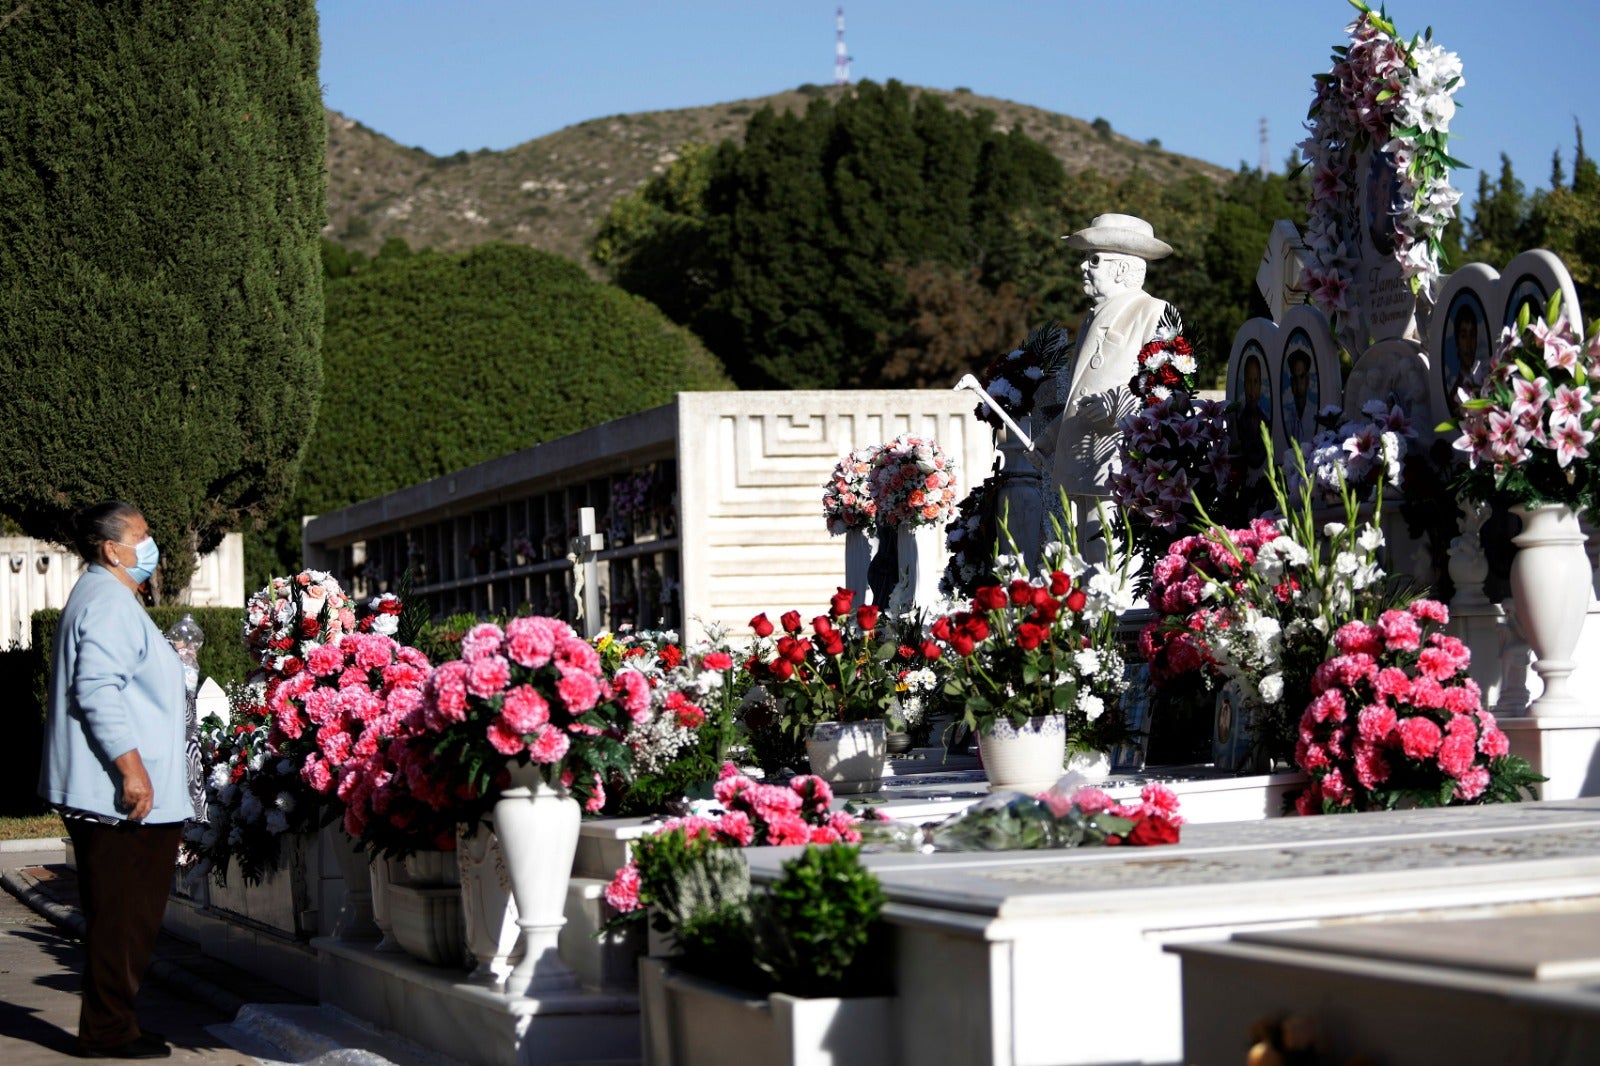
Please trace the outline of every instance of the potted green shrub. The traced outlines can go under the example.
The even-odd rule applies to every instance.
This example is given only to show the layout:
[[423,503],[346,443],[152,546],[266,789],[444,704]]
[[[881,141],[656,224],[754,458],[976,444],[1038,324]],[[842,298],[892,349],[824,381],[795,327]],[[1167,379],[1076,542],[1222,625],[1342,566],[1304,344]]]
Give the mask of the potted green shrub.
[[640,960],[640,988],[644,1062],[656,1066],[733,1066],[753,1062],[780,1064],[812,1061],[825,1052],[837,1066],[876,1066],[893,1061],[887,979],[879,968],[886,955],[879,915],[885,899],[876,878],[860,865],[857,848],[846,845],[811,846],[784,866],[782,878],[765,890],[753,890],[742,853],[680,830],[655,836],[636,849],[641,901],[651,906],[653,923],[679,954]]

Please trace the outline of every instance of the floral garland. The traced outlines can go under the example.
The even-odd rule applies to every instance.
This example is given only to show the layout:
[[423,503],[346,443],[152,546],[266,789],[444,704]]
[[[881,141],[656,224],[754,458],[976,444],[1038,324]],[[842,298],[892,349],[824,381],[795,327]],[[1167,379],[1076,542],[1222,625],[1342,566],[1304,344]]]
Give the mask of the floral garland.
[[1430,37],[1407,42],[1398,37],[1393,23],[1360,0],[1350,0],[1361,13],[1347,29],[1351,44],[1334,49],[1332,70],[1316,76],[1316,97],[1309,111],[1308,136],[1299,146],[1313,171],[1306,242],[1310,256],[1306,279],[1313,304],[1331,315],[1350,310],[1349,293],[1359,252],[1353,235],[1359,231],[1358,159],[1369,147],[1392,155],[1401,205],[1394,219],[1394,255],[1414,293],[1426,291],[1440,273],[1441,241],[1462,194],[1450,185],[1449,170],[1464,165],[1447,155],[1448,129],[1456,107],[1454,96],[1463,83],[1460,57],[1433,44]]
[[836,536],[854,529],[870,528],[876,519],[878,507],[872,492],[871,477],[874,462],[883,446],[876,444],[860,447],[839,460],[823,490],[823,513],[829,533]]
[[872,496],[876,502],[879,515],[890,527],[943,524],[949,520],[955,505],[955,459],[947,455],[935,440],[909,435],[902,435],[883,447],[874,459],[869,478]]

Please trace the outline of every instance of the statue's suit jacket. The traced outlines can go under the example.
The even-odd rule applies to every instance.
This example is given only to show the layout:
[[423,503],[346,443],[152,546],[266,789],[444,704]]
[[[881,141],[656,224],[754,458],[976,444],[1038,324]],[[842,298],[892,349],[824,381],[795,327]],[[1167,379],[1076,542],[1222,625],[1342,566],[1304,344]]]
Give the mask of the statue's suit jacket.
[[[1080,330],[1054,454],[1054,484],[1074,496],[1110,496],[1109,479],[1116,466],[1117,450],[1116,420],[1133,411],[1136,401],[1128,385],[1137,370],[1139,349],[1154,337],[1169,304],[1138,289],[1115,295],[1088,316]],[[1107,400],[1108,418],[1098,419],[1077,411],[1082,399],[1097,393]]]

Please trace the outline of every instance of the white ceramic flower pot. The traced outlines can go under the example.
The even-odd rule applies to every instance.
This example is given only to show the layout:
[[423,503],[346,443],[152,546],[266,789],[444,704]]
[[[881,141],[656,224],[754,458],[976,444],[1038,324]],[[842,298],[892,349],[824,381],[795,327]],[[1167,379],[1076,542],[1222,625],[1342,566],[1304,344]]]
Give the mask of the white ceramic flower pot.
[[1063,714],[1031,717],[1022,727],[1014,726],[1009,719],[999,718],[988,732],[980,734],[979,743],[984,769],[992,791],[1013,790],[1027,792],[1041,792],[1055,784],[1062,774],[1065,760],[1066,725]]
[[480,824],[470,833],[464,825],[457,828],[457,852],[467,949],[478,962],[472,979],[494,984],[502,982],[511,971],[513,962],[520,957],[521,930],[517,923],[517,911],[509,870],[497,836],[487,824]]
[[807,748],[812,773],[826,781],[836,794],[854,794],[874,792],[881,788],[887,749],[886,724],[881,718],[867,721],[846,723],[824,722],[815,724]]
[[508,995],[525,996],[576,989],[578,982],[573,972],[559,956],[558,939],[565,920],[566,895],[577,847],[581,815],[579,805],[564,789],[546,784],[535,764],[520,765],[511,763],[512,786],[504,791],[494,807],[493,820],[508,867],[522,935],[523,957],[507,977],[504,988]]
[[668,960],[646,959],[640,963],[640,1005],[644,1066],[746,1066],[757,1063],[773,1066],[876,1066],[896,1060],[891,1036],[893,997],[802,999],[777,992],[764,998],[707,980],[675,972]]
[[1542,695],[1528,707],[1528,715],[1543,717],[1583,714],[1585,706],[1570,692],[1569,677],[1576,665],[1573,656],[1593,593],[1593,573],[1585,548],[1585,538],[1576,512],[1563,504],[1528,507],[1516,506],[1512,509],[1523,521],[1523,530],[1512,539],[1519,549],[1512,563],[1510,579],[1518,623],[1535,656],[1533,667],[1545,682]]

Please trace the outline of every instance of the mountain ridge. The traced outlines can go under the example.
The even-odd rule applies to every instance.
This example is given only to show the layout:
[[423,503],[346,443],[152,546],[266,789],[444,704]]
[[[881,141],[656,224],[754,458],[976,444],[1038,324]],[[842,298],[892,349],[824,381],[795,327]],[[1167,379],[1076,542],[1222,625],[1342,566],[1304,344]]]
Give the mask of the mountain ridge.
[[[328,220],[325,235],[351,248],[372,254],[390,238],[401,237],[412,247],[456,252],[494,240],[525,244],[569,257],[598,274],[587,253],[588,243],[612,201],[633,191],[673,162],[682,143],[741,138],[750,116],[768,104],[781,111],[800,111],[814,98],[835,98],[850,87],[802,86],[793,90],[706,106],[613,115],[578,123],[508,148],[435,156],[420,148],[407,147],[349,117],[328,108]],[[992,112],[999,128],[1019,127],[1054,153],[1069,173],[1092,169],[1117,178],[1140,168],[1162,182],[1178,182],[1196,174],[1220,183],[1232,173],[1224,168],[1116,134],[1102,119],[1093,122],[960,89],[951,91],[909,87],[914,94],[933,93],[955,110]]]

